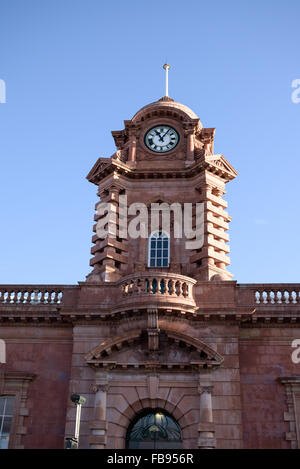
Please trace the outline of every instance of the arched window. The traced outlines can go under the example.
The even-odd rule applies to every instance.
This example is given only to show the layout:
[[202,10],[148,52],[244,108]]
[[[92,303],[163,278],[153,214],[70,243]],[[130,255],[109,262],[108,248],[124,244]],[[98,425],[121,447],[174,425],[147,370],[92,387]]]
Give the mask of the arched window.
[[149,409],[148,411],[144,411],[142,414],[137,416],[129,427],[127,432],[126,441],[126,445],[128,449],[180,449],[182,446],[182,434],[181,429],[177,422],[169,415],[165,411]]
[[169,267],[170,251],[170,239],[169,234],[163,231],[154,231],[150,236],[149,240],[148,263],[148,267]]

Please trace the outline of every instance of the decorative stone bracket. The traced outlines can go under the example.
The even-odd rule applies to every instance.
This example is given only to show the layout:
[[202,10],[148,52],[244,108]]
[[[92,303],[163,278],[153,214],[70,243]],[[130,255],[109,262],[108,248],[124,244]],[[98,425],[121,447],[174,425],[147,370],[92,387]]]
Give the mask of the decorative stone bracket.
[[155,307],[154,309],[149,309],[147,310],[148,316],[148,330],[147,328],[148,336],[148,347],[150,351],[157,351],[159,348],[159,333],[160,331],[158,325],[158,311]]

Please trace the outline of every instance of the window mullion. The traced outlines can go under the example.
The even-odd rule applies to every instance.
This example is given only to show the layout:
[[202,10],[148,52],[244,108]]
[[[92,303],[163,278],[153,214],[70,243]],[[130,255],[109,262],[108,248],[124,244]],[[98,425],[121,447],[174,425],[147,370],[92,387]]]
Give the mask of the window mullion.
[[1,422],[0,429],[0,437],[2,437],[2,434],[4,421],[6,410],[6,404],[7,400],[6,398],[2,398],[4,399],[4,405],[3,409]]

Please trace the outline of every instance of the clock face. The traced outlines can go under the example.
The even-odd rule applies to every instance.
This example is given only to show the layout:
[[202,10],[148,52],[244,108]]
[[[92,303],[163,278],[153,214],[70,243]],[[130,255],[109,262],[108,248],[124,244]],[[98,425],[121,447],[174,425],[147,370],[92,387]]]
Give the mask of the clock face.
[[145,135],[144,141],[147,148],[154,152],[159,153],[165,153],[170,151],[174,149],[178,145],[180,137],[177,131],[173,128],[167,125],[158,125],[158,126],[151,128]]

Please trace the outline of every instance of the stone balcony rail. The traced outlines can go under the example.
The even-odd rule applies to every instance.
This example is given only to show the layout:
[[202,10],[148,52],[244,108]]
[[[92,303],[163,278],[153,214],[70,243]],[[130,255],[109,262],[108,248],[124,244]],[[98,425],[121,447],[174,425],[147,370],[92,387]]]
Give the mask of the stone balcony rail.
[[259,286],[255,289],[254,296],[255,305],[300,305],[300,284],[288,285],[277,285],[276,284],[272,285]]
[[254,304],[252,305],[259,309],[266,308],[280,309],[283,308],[288,309],[292,307],[297,307],[300,311],[300,284],[281,284],[242,284],[238,285],[238,301],[240,305],[241,303],[248,304]]
[[290,318],[294,321],[300,321],[300,284],[237,284],[233,281],[227,282],[198,282],[194,279],[180,274],[161,271],[150,270],[127,275],[116,282],[108,283],[94,283],[83,282],[78,285],[0,285],[0,312],[2,318],[23,317],[29,317],[31,313],[39,317],[67,315],[99,315],[104,317],[108,314],[124,314],[128,311],[152,308],[160,308],[170,312],[177,310],[183,313],[187,312],[201,316],[220,316],[228,314],[252,314],[253,318],[266,318],[273,317],[281,321]]
[[138,300],[148,302],[151,304],[176,304],[183,307],[195,307],[193,288],[197,281],[192,278],[178,274],[152,271],[133,274],[125,277],[120,280],[121,295],[124,300],[129,301],[134,301],[135,305]]
[[62,304],[63,298],[63,294],[64,286],[49,285],[51,286],[43,285],[0,285],[0,306],[5,305],[58,305]]
[[267,289],[260,289],[255,292],[255,303],[263,305],[268,304],[290,304],[288,305],[299,304],[300,306],[300,291],[281,289],[274,288],[269,290]]

